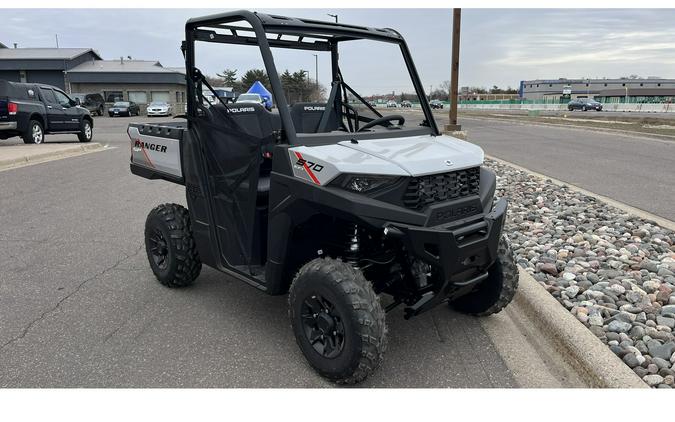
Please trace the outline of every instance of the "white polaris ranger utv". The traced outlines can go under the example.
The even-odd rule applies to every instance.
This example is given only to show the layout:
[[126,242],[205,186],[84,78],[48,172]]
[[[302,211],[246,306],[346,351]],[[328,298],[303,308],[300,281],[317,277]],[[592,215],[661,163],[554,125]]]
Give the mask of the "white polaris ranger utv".
[[[406,43],[397,31],[238,11],[188,20],[182,49],[186,60],[188,101],[187,122],[131,124],[127,130],[131,140],[131,172],[144,178],[168,180],[185,186],[188,208],[173,204],[160,205],[150,212],[144,229],[149,263],[159,282],[169,287],[187,287],[199,276],[202,262],[274,296],[289,293],[290,321],[300,349],[316,372],[337,383],[355,383],[367,378],[381,363],[386,347],[385,313],[402,304],[407,319],[447,302],[454,309],[479,316],[500,312],[513,298],[519,278],[507,238],[502,233],[507,205],[504,198],[494,202],[496,175],[484,168],[481,148],[439,133]],[[378,45],[396,46],[421,105],[422,124],[410,125],[402,115],[382,115],[348,84],[340,68],[342,48],[356,40],[369,40]],[[210,104],[202,96],[212,88],[196,66],[195,47],[201,43],[249,45],[260,52],[277,105],[273,112],[257,104]],[[326,102],[288,104],[271,48],[306,50],[330,54],[332,81]]]

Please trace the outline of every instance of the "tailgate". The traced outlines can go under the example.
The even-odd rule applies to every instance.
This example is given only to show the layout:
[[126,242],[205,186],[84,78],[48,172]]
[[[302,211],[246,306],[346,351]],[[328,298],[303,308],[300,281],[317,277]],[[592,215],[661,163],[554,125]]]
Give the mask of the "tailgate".
[[128,128],[128,134],[130,138],[131,154],[131,168],[133,173],[146,178],[155,179],[160,178],[183,184],[180,146],[184,128],[181,124],[137,124],[131,123]]
[[0,121],[7,121],[9,117],[8,112],[8,99],[5,97],[0,97]]

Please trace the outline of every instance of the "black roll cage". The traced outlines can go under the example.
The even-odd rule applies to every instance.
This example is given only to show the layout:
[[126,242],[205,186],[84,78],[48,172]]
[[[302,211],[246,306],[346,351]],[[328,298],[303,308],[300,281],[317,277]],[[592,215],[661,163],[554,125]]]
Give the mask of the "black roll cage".
[[[201,92],[196,92],[196,84],[202,77],[201,72],[195,68],[195,51],[194,46],[196,41],[217,43],[259,46],[263,61],[271,86],[287,141],[292,145],[298,145],[298,137],[292,121],[290,112],[270,47],[331,52],[332,70],[332,82],[342,81],[338,65],[338,43],[346,41],[364,39],[393,43],[399,46],[432,135],[436,136],[440,135],[406,42],[397,31],[387,28],[373,28],[337,23],[272,15],[244,10],[240,10],[189,19],[186,24],[186,40],[182,47],[186,62],[188,103],[187,107],[188,125],[198,114],[197,99]],[[341,82],[343,89],[347,89],[375,113],[380,114],[366,102],[347,85]],[[335,99],[335,109],[338,114],[342,112],[342,98],[338,94]],[[248,22],[252,28],[229,25],[241,21]],[[216,29],[229,32],[229,34],[217,33]]]

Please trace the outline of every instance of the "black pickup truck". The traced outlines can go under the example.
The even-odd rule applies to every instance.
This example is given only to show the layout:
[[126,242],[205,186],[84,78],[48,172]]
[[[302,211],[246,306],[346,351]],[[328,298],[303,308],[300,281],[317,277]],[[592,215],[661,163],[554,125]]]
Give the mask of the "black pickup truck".
[[0,80],[0,140],[17,136],[21,136],[26,144],[43,144],[45,134],[70,133],[77,134],[80,142],[90,142],[93,135],[93,120],[88,110],[78,104],[60,89],[52,86],[41,84],[18,83]]

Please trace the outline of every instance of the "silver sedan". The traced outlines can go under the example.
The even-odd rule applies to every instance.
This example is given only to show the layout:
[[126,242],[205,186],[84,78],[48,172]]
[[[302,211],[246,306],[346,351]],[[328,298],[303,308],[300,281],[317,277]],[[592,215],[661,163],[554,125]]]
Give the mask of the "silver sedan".
[[147,106],[147,117],[156,116],[172,116],[172,107],[169,103],[163,102],[153,102]]

